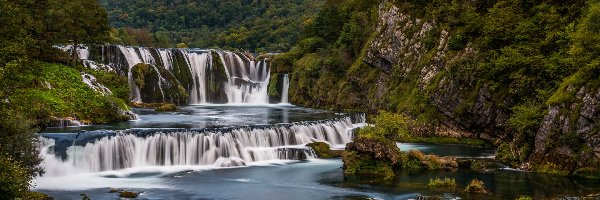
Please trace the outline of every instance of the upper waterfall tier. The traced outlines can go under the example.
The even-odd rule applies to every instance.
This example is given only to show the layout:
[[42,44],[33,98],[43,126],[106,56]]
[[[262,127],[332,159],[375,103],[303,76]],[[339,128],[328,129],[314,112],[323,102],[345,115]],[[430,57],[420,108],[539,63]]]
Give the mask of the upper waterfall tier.
[[[111,71],[127,77],[130,90],[131,101],[152,103],[157,102],[167,102],[179,104],[233,103],[267,104],[272,103],[282,103],[288,97],[278,96],[269,96],[268,89],[271,77],[269,60],[255,60],[252,56],[243,53],[217,50],[187,49],[165,49],[112,45],[109,46],[81,47],[77,49],[80,58],[85,66],[93,69]],[[274,86],[274,87],[288,89],[288,85]],[[275,83],[288,84],[288,81],[278,81]],[[280,91],[280,94],[288,95],[286,91]]]

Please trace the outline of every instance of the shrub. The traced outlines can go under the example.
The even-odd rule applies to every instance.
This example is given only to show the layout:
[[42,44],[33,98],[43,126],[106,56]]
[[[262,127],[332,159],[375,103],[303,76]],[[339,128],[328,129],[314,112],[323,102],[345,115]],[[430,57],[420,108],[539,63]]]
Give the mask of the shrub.
[[26,197],[28,194],[28,189],[30,185],[30,176],[27,171],[20,163],[2,155],[0,155],[0,199],[16,199]]
[[446,177],[442,179],[437,177],[434,179],[430,179],[429,184],[428,182],[428,187],[433,188],[452,188],[456,187],[456,183],[455,179]]
[[470,182],[467,186],[465,190],[466,192],[473,193],[487,193],[486,189],[485,191],[485,186],[483,181],[476,179],[474,179],[470,181]]

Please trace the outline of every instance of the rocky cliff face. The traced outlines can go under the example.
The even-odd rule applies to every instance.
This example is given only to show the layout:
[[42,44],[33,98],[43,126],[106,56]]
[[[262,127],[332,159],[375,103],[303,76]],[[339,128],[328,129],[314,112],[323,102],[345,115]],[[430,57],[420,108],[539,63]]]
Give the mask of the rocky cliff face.
[[[404,13],[395,5],[384,1],[379,7],[379,18],[374,38],[367,45],[367,50],[363,62],[381,70],[378,80],[373,86],[377,92],[375,98],[385,98],[395,92],[391,89],[400,85],[408,85],[404,88],[418,88],[418,92],[426,99],[423,107],[432,106],[440,119],[427,129],[431,134],[461,137],[476,137],[486,139],[497,144],[508,143],[515,143],[517,136],[506,124],[512,113],[511,108],[516,104],[512,96],[499,94],[491,90],[487,83],[478,80],[478,74],[469,70],[469,64],[479,59],[480,51],[468,42],[458,47],[449,48],[449,44],[456,36],[453,30],[434,21],[421,19]],[[600,140],[599,136],[600,118],[600,90],[587,88],[569,88],[578,91],[574,103],[561,104],[549,106],[535,137],[535,147],[527,160],[531,163],[546,166],[549,160],[561,160],[551,164],[571,173],[577,168],[596,166],[600,157]],[[518,146],[523,144],[513,144]]]
[[[509,110],[504,108],[511,106],[510,98],[502,101],[503,106],[499,106],[492,97],[486,86],[477,86],[472,74],[465,73],[466,77],[454,76],[449,71],[453,68],[459,68],[463,62],[476,58],[478,51],[468,45],[462,49],[449,51],[448,42],[453,36],[446,29],[442,28],[434,21],[423,20],[401,13],[396,6],[383,2],[379,8],[379,20],[376,31],[378,34],[368,46],[367,53],[363,61],[382,70],[381,77],[385,80],[392,76],[400,78],[402,82],[410,82],[422,92],[427,94],[429,103],[433,106],[448,119],[443,121],[437,132],[459,136],[469,136],[476,131],[480,136],[492,139],[507,120]],[[387,88],[390,81],[379,83],[379,87]]]
[[534,163],[549,164],[563,167],[559,169],[565,170],[598,166],[598,162],[600,158],[600,89],[588,89],[584,87],[577,88],[569,85],[567,92],[576,92],[575,99],[570,103],[564,103],[549,106],[540,128],[535,137],[535,147],[530,160]]

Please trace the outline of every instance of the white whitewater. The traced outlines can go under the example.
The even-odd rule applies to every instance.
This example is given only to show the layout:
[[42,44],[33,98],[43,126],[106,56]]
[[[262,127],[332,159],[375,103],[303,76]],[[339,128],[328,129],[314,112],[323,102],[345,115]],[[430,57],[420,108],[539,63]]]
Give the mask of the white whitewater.
[[269,100],[267,92],[269,81],[270,73],[267,62],[263,61],[256,63],[244,56],[245,59],[233,52],[219,52],[219,55],[224,66],[226,73],[229,78],[225,91],[228,99],[228,103],[233,104],[243,103],[260,104],[268,104]]
[[289,83],[289,79],[288,74],[284,74],[283,79],[281,98],[281,103],[285,103],[283,104],[289,103],[288,96]]
[[194,53],[187,50],[181,50],[181,52],[184,56],[186,62],[190,69],[192,75],[193,83],[189,96],[190,100],[190,104],[201,104],[208,103],[207,100],[206,84],[207,76],[207,70],[209,70],[211,66],[212,60],[210,53]]
[[242,166],[255,162],[279,160],[298,160],[314,158],[314,152],[304,144],[316,141],[323,141],[328,143],[332,146],[344,145],[352,140],[352,130],[355,125],[350,116],[336,120],[310,123],[302,123],[275,125],[261,128],[245,127],[219,130],[159,132],[145,136],[141,136],[126,132],[119,132],[114,136],[108,136],[82,146],[72,146],[67,149],[67,160],[62,160],[48,150],[53,148],[54,140],[42,138],[41,149],[46,176],[60,176],[78,172],[95,172],[115,170],[130,168],[164,166],[202,166],[227,167]]
[[89,87],[95,91],[100,93],[103,95],[111,95],[112,93],[112,91],[108,88],[101,84],[97,82],[96,78],[93,75],[85,73],[83,73],[81,74],[82,78],[82,81]]
[[135,64],[143,63],[142,61],[136,52],[134,48],[121,46],[118,46],[118,47],[125,57],[128,65],[128,72],[127,76],[128,80],[128,84],[131,91],[130,92],[131,100],[135,102],[142,102],[141,96],[140,89],[135,83],[133,79],[132,70],[133,66],[137,65]]

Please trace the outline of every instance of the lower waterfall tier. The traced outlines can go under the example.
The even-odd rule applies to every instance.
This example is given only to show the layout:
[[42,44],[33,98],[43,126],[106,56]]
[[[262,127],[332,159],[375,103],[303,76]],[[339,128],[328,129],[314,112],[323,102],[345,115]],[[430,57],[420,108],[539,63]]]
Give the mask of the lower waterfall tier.
[[217,167],[229,167],[242,166],[254,162],[276,160],[303,160],[316,157],[314,153],[306,144],[311,142],[320,141],[326,142],[332,145],[342,145],[351,141],[353,137],[352,130],[356,125],[364,123],[364,115],[359,115],[324,121],[269,125],[250,127],[250,126],[227,128],[201,129],[132,129],[121,131],[95,131],[83,132],[70,139],[62,138],[55,135],[46,135],[42,138],[40,146],[44,160],[44,165],[49,176],[75,172],[94,172],[115,170],[138,167],[159,166],[194,165],[211,165]]

